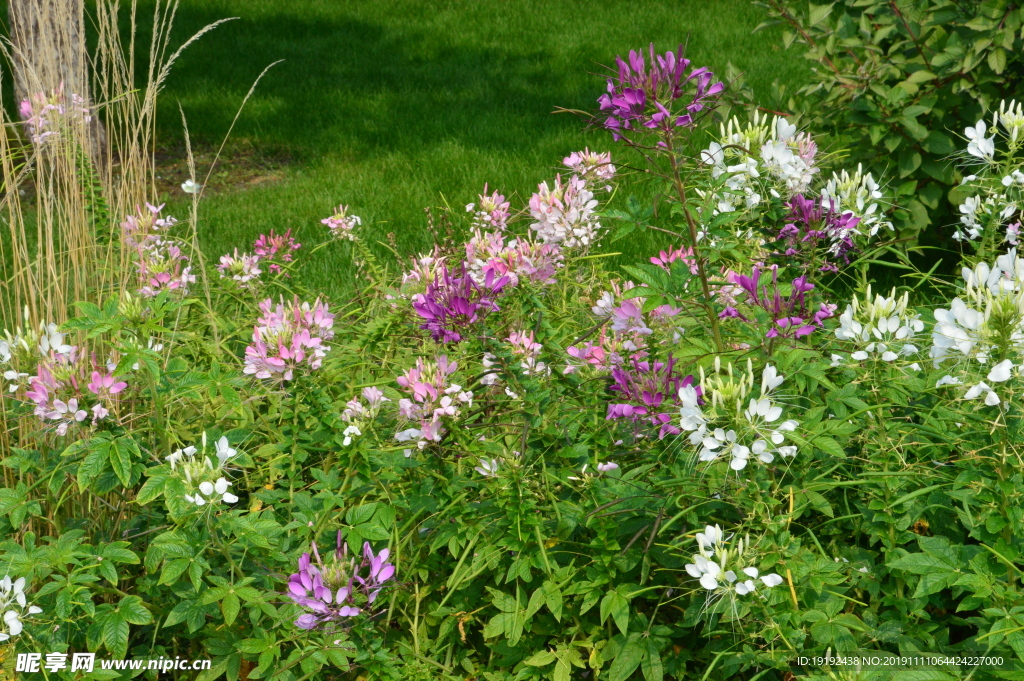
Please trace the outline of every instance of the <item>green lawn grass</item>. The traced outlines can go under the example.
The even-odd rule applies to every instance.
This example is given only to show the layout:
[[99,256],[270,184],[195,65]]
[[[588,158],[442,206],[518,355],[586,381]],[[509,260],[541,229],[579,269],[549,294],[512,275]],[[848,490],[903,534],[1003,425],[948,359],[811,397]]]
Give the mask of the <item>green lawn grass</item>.
[[[271,62],[284,59],[265,76],[244,110],[232,136],[250,148],[290,159],[278,179],[241,191],[212,182],[201,208],[201,238],[206,254],[214,258],[236,246],[247,250],[258,233],[291,228],[310,246],[327,239],[319,220],[343,202],[364,219],[372,241],[394,232],[399,251],[407,255],[430,248],[424,207],[443,205],[442,195],[455,208],[474,200],[484,184],[527,200],[538,182],[552,178],[565,154],[587,145],[622,155],[606,132],[584,132],[579,118],[553,112],[556,107],[591,109],[604,89],[603,67],[619,55],[654,42],[661,51],[686,42],[692,61],[723,74],[729,61],[743,72],[755,95],[765,99],[775,78],[791,86],[801,85],[809,68],[798,52],[781,50],[778,30],[751,33],[764,14],[748,0],[560,0],[448,0],[185,0],[179,9],[174,33],[177,43],[217,18],[240,17],[200,39],[176,64],[163,95],[159,133],[165,145],[181,144],[180,106],[195,144],[217,145],[254,79]],[[332,296],[343,295],[352,283],[351,265],[340,247],[321,248],[305,265],[305,281]],[[634,260],[668,244],[642,238],[604,246]],[[167,197],[175,214],[185,214],[183,195]]]

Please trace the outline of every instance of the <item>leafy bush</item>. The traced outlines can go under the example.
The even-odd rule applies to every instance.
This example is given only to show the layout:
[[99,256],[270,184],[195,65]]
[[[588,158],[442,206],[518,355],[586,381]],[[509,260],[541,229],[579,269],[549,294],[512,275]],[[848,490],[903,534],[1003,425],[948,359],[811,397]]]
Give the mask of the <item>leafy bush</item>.
[[[324,301],[302,279],[303,246],[292,233],[260,235],[249,252],[233,252],[211,267],[158,206],[145,207],[121,225],[132,291],[79,305],[67,324],[15,329],[0,343],[8,446],[1,492],[4,631],[18,651],[97,651],[102,656],[211,658],[202,679],[532,679],[835,678],[839,671],[799,663],[799,656],[858,650],[998,655],[1015,674],[1024,668],[1021,574],[1021,368],[1024,362],[1024,260],[1002,246],[1017,231],[1022,187],[1018,144],[1024,116],[1004,104],[991,137],[977,131],[964,158],[974,159],[976,256],[965,259],[961,283],[938,283],[942,298],[925,299],[925,274],[910,270],[902,287],[884,296],[872,290],[869,266],[893,245],[877,179],[860,171],[826,174],[815,140],[783,117],[721,121],[721,133],[702,149],[723,85],[676,53],[653,53],[619,61],[591,123],[608,129],[624,149],[618,164],[641,167],[659,189],[655,207],[617,198],[611,154],[579,151],[521,207],[488,189],[456,216],[471,238],[415,257],[408,272],[396,277],[365,248],[374,231],[345,206],[322,222],[365,286],[351,301]],[[626,269],[629,279],[607,269],[598,242],[627,238],[639,229],[665,235],[666,250]]]
[[786,48],[797,42],[806,49],[806,57],[818,63],[813,81],[788,98],[788,108],[801,114],[812,127],[838,134],[849,148],[851,164],[861,164],[877,175],[888,174],[894,179],[891,198],[901,207],[893,215],[902,235],[916,239],[926,226],[942,227],[954,221],[946,196],[962,177],[950,156],[961,146],[957,139],[963,129],[991,116],[1001,100],[1024,99],[1024,7],[1011,0],[964,2],[933,0],[919,2],[876,0],[806,5],[786,0],[768,0],[756,3],[766,7],[771,18],[763,26],[782,22],[789,27],[784,38]]

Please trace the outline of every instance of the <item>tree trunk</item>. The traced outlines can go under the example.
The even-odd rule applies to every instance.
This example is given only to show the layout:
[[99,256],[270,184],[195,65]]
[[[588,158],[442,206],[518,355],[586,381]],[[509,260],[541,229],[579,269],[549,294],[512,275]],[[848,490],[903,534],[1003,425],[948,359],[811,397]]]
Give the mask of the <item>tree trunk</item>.
[[[9,0],[9,19],[15,92],[18,103],[36,93],[51,93],[60,87],[69,102],[72,94],[80,95],[87,106],[91,106],[89,59],[85,41],[83,0]],[[106,155],[105,129],[94,111],[89,129],[89,151],[95,161],[101,165]]]

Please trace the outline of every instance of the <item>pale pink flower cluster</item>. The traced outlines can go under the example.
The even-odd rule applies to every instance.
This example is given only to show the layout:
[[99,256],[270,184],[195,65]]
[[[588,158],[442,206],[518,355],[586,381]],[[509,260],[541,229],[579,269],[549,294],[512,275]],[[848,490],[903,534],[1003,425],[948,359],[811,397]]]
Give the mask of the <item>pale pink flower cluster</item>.
[[534,332],[518,331],[512,332],[507,340],[511,347],[512,354],[519,359],[522,372],[525,376],[550,374],[550,368],[543,362],[539,361],[539,356],[543,346],[535,341]]
[[269,298],[258,304],[262,314],[254,328],[252,344],[246,348],[244,373],[252,374],[261,379],[277,378],[283,381],[293,380],[295,371],[304,367],[314,370],[320,367],[329,347],[325,342],[333,338],[333,326],[334,314],[329,312],[327,305],[318,299],[312,304],[299,301],[297,296],[286,305],[282,299],[277,305]]
[[395,439],[400,442],[416,441],[417,446],[422,449],[432,442],[439,442],[445,432],[444,419],[457,419],[460,415],[462,406],[473,406],[473,392],[463,391],[461,386],[450,381],[458,366],[456,362],[450,362],[446,355],[440,355],[435,362],[428,362],[418,357],[416,365],[397,378],[397,384],[411,397],[399,399],[399,415],[413,425],[396,433]]
[[259,266],[260,256],[246,253],[239,254],[237,247],[232,255],[228,254],[221,256],[220,263],[217,268],[220,272],[221,278],[236,281],[241,289],[255,289],[262,271]]
[[477,230],[490,229],[501,231],[506,228],[510,212],[510,202],[506,200],[505,196],[496,191],[488,195],[488,187],[485,183],[484,193],[478,196],[478,202],[467,204],[466,211],[473,214],[473,225]]
[[42,92],[35,93],[20,102],[19,111],[34,145],[41,145],[60,134],[60,128],[76,121],[87,124],[93,119],[84,99],[80,95],[72,93],[69,99],[64,93],[63,82],[49,94]]
[[477,230],[474,236],[466,245],[466,261],[468,274],[478,285],[482,285],[487,279],[489,273],[493,273],[493,277],[509,276],[510,286],[518,286],[523,279],[540,284],[549,284],[554,283],[557,270],[562,267],[564,257],[558,244],[547,244],[534,242],[522,237],[506,239],[501,231],[485,233]]
[[355,228],[363,223],[359,216],[348,214],[349,207],[345,205],[340,205],[333,216],[321,220],[321,223],[327,226],[334,238],[352,241],[356,240]]
[[557,244],[565,248],[585,250],[596,243],[600,235],[601,225],[595,212],[598,204],[584,179],[575,174],[564,184],[559,174],[550,188],[546,182],[540,184],[537,192],[532,195],[529,204],[530,212],[535,221],[530,227],[544,244]]
[[301,248],[301,244],[297,243],[291,234],[291,228],[283,234],[276,234],[272,229],[269,235],[260,235],[254,244],[253,251],[261,260],[269,262],[269,271],[276,274],[282,272],[283,268],[281,263],[290,263],[293,258],[292,252]]
[[188,294],[190,284],[196,282],[196,277],[192,274],[189,257],[184,254],[178,242],[165,233],[178,222],[171,216],[164,218],[160,214],[165,204],[157,206],[147,203],[145,209],[137,208],[137,215],[128,215],[122,225],[124,243],[136,252],[136,267],[140,284],[139,293],[145,297],[154,297],[165,291],[176,291],[182,294]]
[[662,305],[646,313],[643,312],[645,297],[628,298],[623,295],[637,286],[631,281],[620,285],[613,281],[612,290],[603,292],[591,310],[599,318],[607,318],[609,323],[601,329],[598,339],[567,348],[567,354],[577,362],[570,361],[562,373],[573,373],[585,365],[603,372],[633,360],[641,360],[648,355],[649,337],[658,332],[673,343],[677,342],[684,332],[683,328],[678,326],[676,319],[683,309],[667,305]]
[[412,260],[412,269],[403,273],[397,295],[386,294],[386,299],[393,299],[398,298],[415,301],[426,292],[427,286],[438,278],[447,259],[440,254],[440,250],[436,245],[431,254],[421,254]]
[[352,442],[354,437],[362,435],[362,428],[366,422],[376,417],[383,403],[391,401],[379,388],[372,386],[363,389],[361,394],[368,404],[363,404],[359,397],[355,397],[350,400],[341,414],[342,421],[349,424],[343,432],[344,437],[343,445],[348,446]]
[[[563,160],[563,164],[585,180],[595,182],[599,181],[610,182],[615,178],[617,171],[611,160],[611,152],[591,152],[588,147],[581,151],[574,152]],[[608,185],[603,188],[609,191],[612,186]]]
[[72,347],[69,353],[52,352],[40,362],[25,394],[36,406],[34,412],[44,423],[55,424],[57,434],[62,436],[66,434],[69,428],[90,419],[93,425],[109,417],[114,396],[127,388],[127,383],[109,371],[99,372],[92,363],[87,362],[77,347]]

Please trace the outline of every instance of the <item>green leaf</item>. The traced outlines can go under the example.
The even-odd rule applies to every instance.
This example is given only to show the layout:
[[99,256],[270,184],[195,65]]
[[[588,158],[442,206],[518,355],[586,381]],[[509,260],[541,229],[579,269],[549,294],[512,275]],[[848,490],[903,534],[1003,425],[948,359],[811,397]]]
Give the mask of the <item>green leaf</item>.
[[660,654],[652,638],[646,639],[646,653],[643,658],[641,664],[641,668],[646,681],[662,681],[664,673]]
[[899,169],[900,177],[906,177],[913,173],[921,164],[921,156],[919,152],[915,151],[911,151],[910,153],[904,153],[900,155],[898,167]]
[[810,27],[816,26],[825,20],[831,13],[834,3],[831,3],[823,5],[817,5],[809,4],[808,20],[807,22]]
[[1005,69],[1006,65],[1006,51],[1001,48],[997,48],[988,54],[988,65],[997,75],[1002,73]]
[[124,620],[132,624],[141,625],[150,624],[153,620],[152,613],[145,606],[141,598],[137,596],[126,596],[120,601],[117,609],[120,613]]
[[524,661],[525,665],[537,667],[545,666],[554,662],[556,658],[555,654],[547,650],[542,650],[535,653],[530,657]]
[[240,610],[240,602],[238,596],[229,592],[221,602],[221,608],[225,624],[229,626],[234,622]]
[[601,602],[600,611],[600,620],[602,624],[606,621],[609,615],[612,617],[621,633],[625,635],[627,633],[629,618],[629,607],[627,599],[620,593],[615,590],[610,590],[604,597]]
[[105,645],[115,658],[123,658],[127,651],[128,645],[129,627],[128,623],[119,612],[113,611],[108,613],[103,620],[102,637]]
[[608,681],[625,681],[640,665],[644,651],[644,646],[640,643],[638,635],[633,635],[619,651],[614,660],[609,670]]
[[827,437],[820,436],[813,439],[813,444],[819,449],[829,455],[838,458],[845,458],[846,454],[842,446],[834,439]]
[[115,473],[124,486],[129,486],[130,484],[133,456],[141,456],[136,443],[130,438],[117,438],[111,442],[108,451],[109,460],[112,468]]

